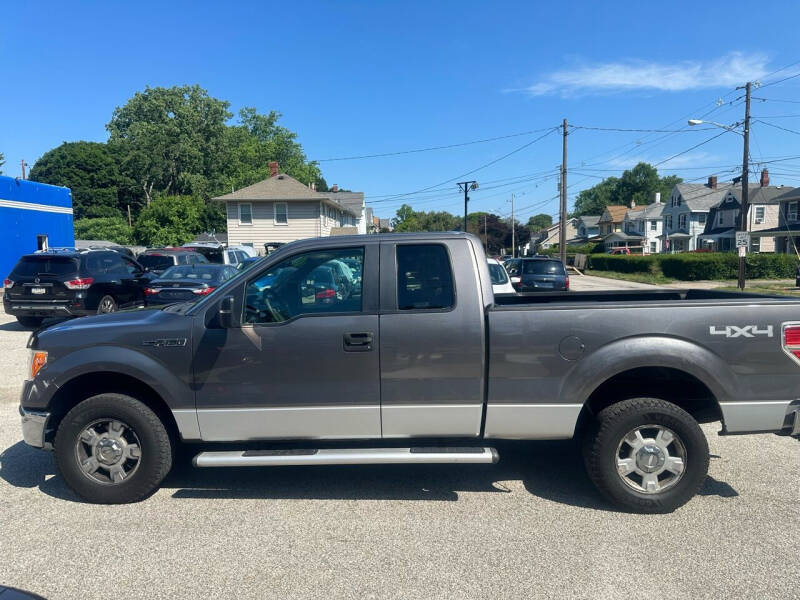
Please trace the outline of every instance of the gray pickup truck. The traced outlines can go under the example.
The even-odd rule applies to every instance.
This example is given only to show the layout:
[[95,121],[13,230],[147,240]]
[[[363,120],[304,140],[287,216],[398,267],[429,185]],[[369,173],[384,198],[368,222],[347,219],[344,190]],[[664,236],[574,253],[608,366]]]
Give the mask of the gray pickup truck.
[[581,439],[589,476],[604,495],[629,511],[668,512],[688,501],[704,483],[710,457],[700,423],[720,421],[722,435],[770,432],[798,436],[800,430],[800,304],[796,300],[695,290],[610,293],[549,293],[495,298],[481,243],[475,236],[452,233],[360,236],[306,240],[288,244],[198,301],[77,319],[34,332],[29,341],[30,369],[20,403],[24,439],[32,446],[54,450],[59,473],[79,495],[91,502],[116,503],[138,501],[155,491],[169,471],[178,446],[193,445],[195,467],[425,463],[495,463],[499,458],[491,440]]

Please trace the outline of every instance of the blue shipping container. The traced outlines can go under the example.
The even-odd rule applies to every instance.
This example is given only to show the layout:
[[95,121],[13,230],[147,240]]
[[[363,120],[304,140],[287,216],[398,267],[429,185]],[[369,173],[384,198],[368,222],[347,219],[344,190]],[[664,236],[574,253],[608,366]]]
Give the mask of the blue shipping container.
[[71,192],[69,188],[54,186],[10,177],[0,176],[0,276],[7,277],[21,255],[35,252],[38,248],[38,236],[47,236],[48,247],[70,247],[74,245],[73,213]]

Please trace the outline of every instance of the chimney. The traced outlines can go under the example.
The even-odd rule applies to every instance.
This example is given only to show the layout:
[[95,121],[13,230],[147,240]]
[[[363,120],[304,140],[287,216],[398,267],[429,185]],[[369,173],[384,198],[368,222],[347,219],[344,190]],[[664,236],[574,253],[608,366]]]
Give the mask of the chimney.
[[339,191],[338,185],[334,184],[331,188],[331,192],[336,193]]
[[276,161],[272,161],[268,163],[268,164],[270,171],[270,177],[274,177],[278,175],[279,170],[279,166],[277,162]]
[[768,187],[769,185],[769,173],[767,168],[763,168],[761,174],[760,183],[761,187]]
[[630,205],[631,209],[635,209],[636,205],[635,201],[636,200],[632,199]]
[[657,204],[661,204],[661,194],[660,192],[656,192],[655,194],[655,198],[654,203]]
[[707,187],[711,188],[712,189],[716,189],[717,187],[717,177],[715,176],[709,176],[708,179]]

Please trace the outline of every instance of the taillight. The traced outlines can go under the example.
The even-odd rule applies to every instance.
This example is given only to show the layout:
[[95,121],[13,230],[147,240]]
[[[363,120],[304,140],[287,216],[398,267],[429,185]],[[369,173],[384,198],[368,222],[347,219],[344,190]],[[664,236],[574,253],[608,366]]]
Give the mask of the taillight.
[[570,285],[570,280],[568,275],[566,275],[565,278],[565,288],[568,292]]
[[782,342],[784,352],[800,364],[800,323],[788,323],[782,325]]
[[144,288],[144,293],[146,296],[158,294],[160,291],[159,289],[149,288]]
[[316,293],[316,299],[326,299],[335,297],[336,294],[335,290],[331,289],[327,289]]
[[14,283],[14,281],[10,279],[6,278],[3,284],[5,289],[9,289],[13,287]]
[[193,294],[201,296],[204,296],[209,294],[215,290],[215,287],[209,287],[205,288],[202,288],[194,290],[193,289]]
[[89,277],[87,278],[80,278],[65,282],[64,284],[68,289],[73,290],[83,290],[87,289],[91,286],[93,282],[93,278]]

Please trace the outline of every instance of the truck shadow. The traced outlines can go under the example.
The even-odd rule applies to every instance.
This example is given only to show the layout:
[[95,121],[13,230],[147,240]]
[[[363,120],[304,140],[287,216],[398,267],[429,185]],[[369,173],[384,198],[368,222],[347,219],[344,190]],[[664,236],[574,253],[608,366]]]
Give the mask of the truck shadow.
[[[196,469],[191,464],[191,452],[181,452],[172,471],[161,486],[176,499],[277,499],[457,501],[461,492],[511,493],[519,481],[528,493],[547,500],[572,506],[617,512],[616,508],[601,497],[586,476],[576,444],[569,441],[496,444],[502,460],[496,465],[393,465]],[[0,452],[0,479],[16,487],[35,488],[52,497],[70,501],[81,501],[57,474],[52,454],[31,448],[21,441]],[[731,498],[739,495],[729,484],[709,476],[700,492],[701,495]]]

